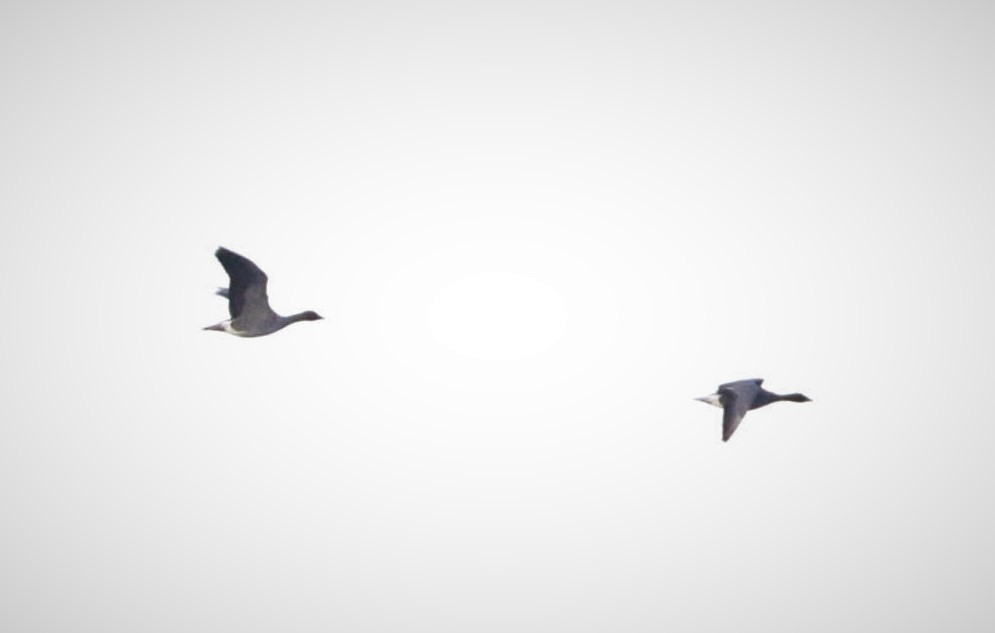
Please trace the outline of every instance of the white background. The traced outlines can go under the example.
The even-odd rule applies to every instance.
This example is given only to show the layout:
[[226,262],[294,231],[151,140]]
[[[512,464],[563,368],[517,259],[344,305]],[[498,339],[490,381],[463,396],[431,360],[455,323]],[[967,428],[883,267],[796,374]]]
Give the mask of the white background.
[[[988,631],[995,627],[991,439],[993,132],[992,11],[982,3],[575,2],[137,3],[8,2],[0,10],[0,193],[4,312],[0,369],[0,627],[7,631],[318,632]],[[227,281],[212,252],[220,244],[250,257],[269,274],[271,302],[283,314],[312,308],[327,318],[250,341],[199,329],[228,316],[214,289]],[[722,382],[756,376],[774,391],[807,393],[815,402],[778,404],[750,414],[730,443],[721,443],[721,412],[693,400]]]

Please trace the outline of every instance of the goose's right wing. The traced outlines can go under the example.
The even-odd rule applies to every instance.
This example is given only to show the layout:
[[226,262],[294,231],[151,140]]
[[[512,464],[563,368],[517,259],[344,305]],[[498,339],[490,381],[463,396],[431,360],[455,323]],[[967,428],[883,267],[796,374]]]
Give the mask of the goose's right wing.
[[270,312],[266,288],[268,279],[264,272],[248,259],[223,247],[219,247],[215,254],[231,280],[228,291],[230,317],[236,318],[248,308],[253,311]]
[[759,381],[747,380],[720,386],[719,392],[722,397],[723,409],[723,441],[729,440],[743,419],[760,390]]

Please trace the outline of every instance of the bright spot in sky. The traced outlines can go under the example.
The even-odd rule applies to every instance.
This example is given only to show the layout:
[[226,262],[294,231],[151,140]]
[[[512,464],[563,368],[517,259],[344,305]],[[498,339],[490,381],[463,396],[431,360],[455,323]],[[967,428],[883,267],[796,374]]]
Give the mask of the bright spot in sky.
[[441,288],[430,304],[428,318],[433,335],[441,344],[453,352],[468,357],[487,360],[513,360],[534,356],[553,346],[565,334],[567,317],[564,301],[554,288],[529,276],[510,273],[489,272],[468,275],[455,280]]

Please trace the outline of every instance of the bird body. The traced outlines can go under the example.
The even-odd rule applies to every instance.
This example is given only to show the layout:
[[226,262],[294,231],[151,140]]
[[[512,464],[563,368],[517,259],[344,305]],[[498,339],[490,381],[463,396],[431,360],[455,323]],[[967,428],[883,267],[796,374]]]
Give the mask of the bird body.
[[800,393],[786,394],[781,395],[768,391],[762,387],[763,379],[748,379],[727,383],[720,385],[716,393],[696,399],[723,409],[723,441],[728,441],[735,431],[748,411],[759,408],[778,401],[809,402],[809,398]]
[[307,311],[287,316],[279,315],[271,309],[268,302],[267,289],[268,277],[252,261],[223,247],[219,247],[215,254],[229,276],[230,283],[228,288],[219,288],[216,294],[228,299],[230,319],[203,328],[207,330],[221,331],[241,337],[254,337],[268,335],[298,321],[323,319],[320,315],[312,311]]

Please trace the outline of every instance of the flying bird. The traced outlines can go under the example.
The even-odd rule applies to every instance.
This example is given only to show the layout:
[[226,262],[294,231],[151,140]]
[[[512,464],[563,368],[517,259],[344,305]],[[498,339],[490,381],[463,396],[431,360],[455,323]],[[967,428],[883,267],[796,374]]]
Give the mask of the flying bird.
[[216,249],[215,255],[229,276],[230,283],[228,288],[218,288],[217,294],[228,299],[230,319],[204,328],[206,330],[217,330],[244,337],[255,337],[271,334],[295,322],[319,320],[323,318],[314,311],[306,311],[287,316],[278,315],[270,308],[267,295],[267,275],[248,259],[223,247]]
[[747,379],[728,383],[720,385],[716,393],[696,399],[723,409],[723,441],[728,441],[731,437],[748,411],[759,408],[778,401],[805,402],[812,401],[807,396],[797,393],[781,395],[773,393],[762,388],[763,379]]

